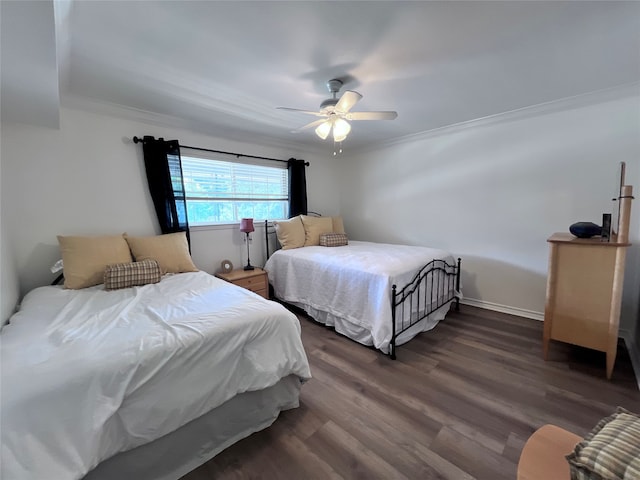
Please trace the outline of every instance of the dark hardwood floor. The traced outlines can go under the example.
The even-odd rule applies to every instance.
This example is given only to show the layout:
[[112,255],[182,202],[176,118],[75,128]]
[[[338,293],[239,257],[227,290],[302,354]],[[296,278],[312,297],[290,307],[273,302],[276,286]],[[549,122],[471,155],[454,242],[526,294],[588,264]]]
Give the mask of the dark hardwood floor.
[[422,334],[398,349],[396,361],[347,339],[301,315],[303,341],[311,364],[313,378],[302,387],[300,408],[283,412],[272,426],[239,442],[186,476],[182,480],[227,479],[442,479],[515,479],[518,459],[526,439],[541,425],[552,423],[581,435],[586,434],[600,418],[609,414],[619,405],[640,413],[640,394],[626,349],[621,341],[612,380],[606,381],[604,354],[556,342],[550,346],[550,362],[542,361],[542,323],[462,305],[460,312],[451,312],[433,331]]

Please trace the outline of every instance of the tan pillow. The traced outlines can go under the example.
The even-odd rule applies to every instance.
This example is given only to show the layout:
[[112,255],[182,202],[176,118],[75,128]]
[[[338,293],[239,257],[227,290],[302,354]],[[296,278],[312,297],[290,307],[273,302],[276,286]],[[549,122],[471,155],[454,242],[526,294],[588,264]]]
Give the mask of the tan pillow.
[[85,237],[79,236],[57,236],[63,260],[64,286],[69,289],[80,289],[103,283],[105,268],[111,264],[132,262],[128,244],[122,235],[112,236]]
[[344,234],[346,233],[344,227],[343,220],[341,216],[335,216],[330,218],[332,218],[333,229],[333,233],[337,233]]
[[147,237],[132,237],[124,235],[134,257],[137,262],[149,259],[153,259],[157,261],[163,273],[177,273],[198,271],[192,260],[189,250],[185,232],[174,233]]
[[278,220],[273,222],[278,240],[283,250],[303,247],[305,243],[305,232],[300,215],[287,220]]
[[333,223],[331,217],[314,217],[303,215],[301,215],[303,226],[304,224],[305,238],[304,246],[315,246],[319,245],[320,235],[326,233],[333,233]]

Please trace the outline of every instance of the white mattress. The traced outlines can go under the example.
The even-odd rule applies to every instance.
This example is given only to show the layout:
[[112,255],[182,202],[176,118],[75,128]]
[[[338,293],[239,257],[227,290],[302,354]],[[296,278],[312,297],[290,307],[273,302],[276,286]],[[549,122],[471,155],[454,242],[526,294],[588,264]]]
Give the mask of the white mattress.
[[[276,251],[268,260],[265,267],[277,298],[302,308],[316,320],[335,327],[338,331],[361,343],[374,346],[387,354],[392,335],[391,288],[394,283],[400,288],[410,282],[421,267],[434,259],[441,259],[453,266],[455,262],[451,254],[442,250],[424,247],[354,241],[350,240],[348,246],[334,247],[311,246],[301,248]],[[450,306],[451,301],[397,339],[397,344],[404,343],[420,332],[432,328],[444,317]]]
[[74,291],[56,287],[40,287],[26,296],[19,311],[1,331],[2,388],[1,397],[2,479],[79,479],[104,459],[162,437],[241,393],[268,388],[291,374],[303,380],[310,378],[309,366],[300,338],[300,326],[296,317],[280,305],[202,272],[167,275],[159,284],[107,292],[100,286]]

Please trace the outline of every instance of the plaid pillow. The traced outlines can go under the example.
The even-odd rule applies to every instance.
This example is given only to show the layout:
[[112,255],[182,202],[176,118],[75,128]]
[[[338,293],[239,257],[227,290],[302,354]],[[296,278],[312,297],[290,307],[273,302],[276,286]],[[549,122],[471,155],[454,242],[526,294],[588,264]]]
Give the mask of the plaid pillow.
[[640,478],[640,416],[626,410],[619,406],[615,413],[602,419],[586,437],[583,441],[578,443],[573,452],[566,457],[569,462],[572,480],[631,480]]
[[345,233],[325,233],[320,235],[319,246],[333,247],[342,246],[348,245],[348,239]]
[[104,275],[104,284],[106,290],[112,290],[154,283],[158,283],[160,281],[162,274],[160,267],[157,261],[152,259],[147,259],[139,262],[124,263],[108,265],[105,270]]

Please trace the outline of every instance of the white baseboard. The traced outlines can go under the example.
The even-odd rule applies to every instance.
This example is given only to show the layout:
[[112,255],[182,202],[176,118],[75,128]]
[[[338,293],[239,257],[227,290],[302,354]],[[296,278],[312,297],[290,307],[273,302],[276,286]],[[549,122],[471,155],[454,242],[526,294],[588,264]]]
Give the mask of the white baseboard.
[[472,306],[500,312],[536,320],[540,321],[544,321],[544,313],[500,304],[469,298],[462,298],[460,303]]
[[636,342],[633,337],[628,331],[624,330],[620,330],[619,335],[625,342],[626,347],[630,357],[633,370],[635,374],[638,385],[640,391],[640,346]]

